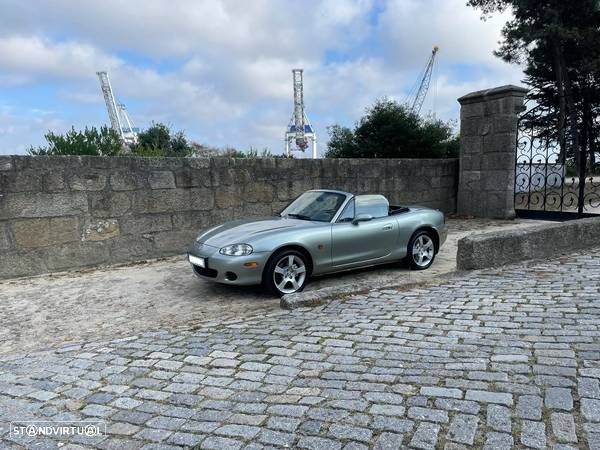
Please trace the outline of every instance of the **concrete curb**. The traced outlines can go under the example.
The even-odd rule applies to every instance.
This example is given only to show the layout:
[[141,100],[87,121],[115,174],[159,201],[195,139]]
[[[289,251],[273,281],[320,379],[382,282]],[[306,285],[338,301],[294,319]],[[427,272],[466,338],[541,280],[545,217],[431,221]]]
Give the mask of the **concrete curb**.
[[497,267],[529,260],[555,258],[564,254],[595,247],[600,245],[600,217],[574,220],[566,222],[540,225],[524,229],[508,230],[478,234],[463,238],[458,241],[457,257],[457,270],[471,270]]

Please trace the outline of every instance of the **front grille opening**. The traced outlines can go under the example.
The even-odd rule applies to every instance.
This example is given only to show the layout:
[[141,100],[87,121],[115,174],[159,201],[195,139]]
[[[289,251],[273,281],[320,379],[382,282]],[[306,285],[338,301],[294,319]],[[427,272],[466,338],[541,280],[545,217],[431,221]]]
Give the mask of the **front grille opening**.
[[218,271],[214,269],[208,268],[204,268],[194,265],[192,265],[194,272],[198,274],[199,275],[212,278],[216,278],[218,274]]

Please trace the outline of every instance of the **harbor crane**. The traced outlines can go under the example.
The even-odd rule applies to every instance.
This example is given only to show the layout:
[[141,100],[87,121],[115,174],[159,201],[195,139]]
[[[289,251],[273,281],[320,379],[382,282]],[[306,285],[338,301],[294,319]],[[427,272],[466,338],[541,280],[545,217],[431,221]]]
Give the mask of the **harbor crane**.
[[[303,94],[303,69],[292,69],[293,79],[294,105],[294,111],[285,134],[286,152],[286,156],[291,156],[293,151],[299,151],[303,152],[307,149],[309,145],[308,141],[310,140],[312,145],[312,158],[317,159],[317,136],[305,112]],[[295,148],[292,148],[292,143],[295,143]]]
[[96,73],[99,79],[103,96],[105,101],[111,126],[118,134],[126,145],[137,143],[138,137],[138,129],[134,127],[132,122],[129,117],[126,107],[123,103],[117,103],[114,96],[109,77],[107,72],[101,71]]
[[409,100],[410,110],[418,115],[419,114],[429,89],[436,56],[439,49],[439,46],[434,46],[431,53],[424,70],[418,78],[419,83],[417,89],[413,89],[409,97],[412,101]]

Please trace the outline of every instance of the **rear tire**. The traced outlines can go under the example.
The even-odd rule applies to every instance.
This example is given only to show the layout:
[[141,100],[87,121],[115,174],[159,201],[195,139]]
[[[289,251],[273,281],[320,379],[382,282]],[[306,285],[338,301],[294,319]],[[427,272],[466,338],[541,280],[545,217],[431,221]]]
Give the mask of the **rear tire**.
[[307,284],[309,280],[309,269],[306,256],[296,250],[286,250],[284,249],[273,254],[267,263],[263,276],[263,286],[274,294],[280,297],[286,294],[301,292]]
[[416,270],[423,270],[427,269],[432,265],[435,258],[436,251],[434,238],[429,231],[421,230],[423,231],[418,231],[413,235],[409,241],[407,251],[407,260],[411,269]]

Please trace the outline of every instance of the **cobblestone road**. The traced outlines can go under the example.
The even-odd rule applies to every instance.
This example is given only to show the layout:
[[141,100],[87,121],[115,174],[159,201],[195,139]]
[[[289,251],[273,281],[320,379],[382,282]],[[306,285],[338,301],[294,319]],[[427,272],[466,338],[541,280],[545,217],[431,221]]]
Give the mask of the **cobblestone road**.
[[178,329],[0,359],[0,435],[6,447],[56,448],[58,442],[49,438],[9,437],[8,422],[35,419],[75,421],[85,419],[106,421],[108,436],[72,439],[61,448],[150,449],[198,446],[202,449],[254,449],[280,447],[307,449],[434,449],[583,448],[600,449],[600,255],[596,251],[529,266],[515,267],[453,279],[436,286],[403,292],[380,290],[314,309],[272,313],[243,319],[206,323],[194,329]]

